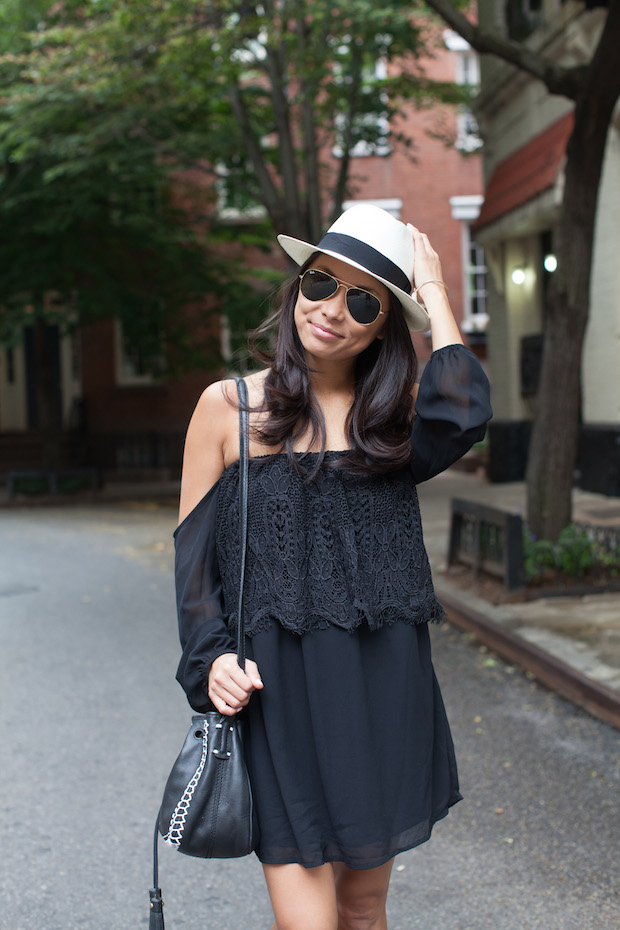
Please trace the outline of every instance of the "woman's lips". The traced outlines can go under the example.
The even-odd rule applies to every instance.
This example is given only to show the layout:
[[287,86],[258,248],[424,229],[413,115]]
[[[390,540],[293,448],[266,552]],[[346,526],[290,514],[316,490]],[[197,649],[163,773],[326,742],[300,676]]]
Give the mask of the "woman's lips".
[[345,338],[340,334],[335,332],[319,324],[310,321],[310,325],[313,330],[320,338],[327,339],[336,339]]

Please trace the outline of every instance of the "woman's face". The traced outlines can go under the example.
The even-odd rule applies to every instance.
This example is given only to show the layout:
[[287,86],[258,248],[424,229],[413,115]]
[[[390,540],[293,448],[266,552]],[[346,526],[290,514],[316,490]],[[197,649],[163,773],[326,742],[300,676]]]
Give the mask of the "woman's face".
[[373,323],[366,325],[356,322],[348,311],[345,301],[346,290],[342,285],[332,297],[318,301],[307,300],[300,291],[295,306],[294,319],[299,337],[311,365],[310,359],[340,361],[353,360],[377,338],[381,338],[390,304],[388,289],[372,276],[330,256],[319,254],[309,267],[329,273],[348,286],[363,288],[378,297],[381,302],[383,311]]

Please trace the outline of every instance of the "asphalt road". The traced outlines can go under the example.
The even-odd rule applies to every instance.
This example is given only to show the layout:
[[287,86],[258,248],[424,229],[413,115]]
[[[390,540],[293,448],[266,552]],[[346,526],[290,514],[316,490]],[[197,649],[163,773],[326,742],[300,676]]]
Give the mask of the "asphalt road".
[[[0,810],[1,814],[0,921],[1,930],[132,930],[148,926],[152,826],[166,776],[189,725],[190,710],[173,676],[178,656],[173,596],[171,535],[175,516],[173,510],[138,504],[112,507],[43,508],[0,511]],[[447,625],[433,631],[435,664],[452,724],[465,799],[437,826],[430,842],[398,857],[389,900],[390,930],[617,930],[620,926],[618,860],[620,782],[618,733],[552,694]],[[222,862],[193,860],[163,848],[160,875],[168,930],[269,930],[271,909],[256,858]]]

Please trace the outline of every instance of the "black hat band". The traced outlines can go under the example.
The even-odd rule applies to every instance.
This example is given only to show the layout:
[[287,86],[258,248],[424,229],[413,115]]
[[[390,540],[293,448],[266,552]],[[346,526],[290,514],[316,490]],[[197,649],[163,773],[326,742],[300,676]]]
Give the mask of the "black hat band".
[[322,238],[317,248],[321,250],[327,250],[338,253],[362,266],[374,275],[382,278],[409,295],[411,288],[411,283],[405,273],[392,261],[371,246],[352,237],[341,233],[327,232]]

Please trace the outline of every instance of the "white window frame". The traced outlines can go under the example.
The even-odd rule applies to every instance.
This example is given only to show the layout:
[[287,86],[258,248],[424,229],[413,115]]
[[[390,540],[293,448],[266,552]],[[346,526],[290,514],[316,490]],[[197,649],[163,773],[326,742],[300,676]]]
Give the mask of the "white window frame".
[[478,218],[484,198],[481,194],[450,197],[450,205],[453,218],[459,221],[461,225],[461,243],[463,286],[463,315],[461,327],[464,332],[469,334],[482,333],[486,332],[489,320],[488,312],[474,312],[474,297],[479,297],[487,307],[488,290],[486,288],[481,292],[477,294],[472,286],[472,276],[489,273],[486,265],[471,266],[471,255],[472,245],[475,241],[472,235],[471,225]]
[[[361,140],[353,146],[348,155],[353,158],[360,158],[377,156],[384,157],[392,153],[392,145],[386,142],[374,144]],[[380,59],[375,63],[375,77],[380,80],[387,78],[387,66],[385,61]],[[389,133],[390,125],[387,116],[381,114],[377,120],[377,124],[385,136]],[[335,158],[342,158],[345,154],[341,144],[335,143],[332,149],[332,153]],[[342,114],[336,114],[334,122],[337,131],[344,131],[344,119]],[[382,97],[382,102],[386,98]]]
[[140,373],[133,370],[135,367],[132,362],[126,351],[122,323],[119,319],[114,319],[114,326],[115,358],[115,381],[118,386],[149,386],[161,383],[160,379],[156,375],[155,371],[144,372]]
[[216,195],[216,202],[215,211],[217,216],[220,221],[230,223],[241,223],[262,222],[267,216],[267,211],[263,204],[250,205],[242,209],[240,208],[225,206],[225,180],[229,173],[228,169],[225,165],[221,164],[217,166],[216,175],[213,187]]
[[[448,28],[443,33],[444,42],[449,51],[453,53],[455,60],[455,83],[462,86],[479,87],[480,81],[480,73],[478,56],[466,40]],[[469,107],[460,106],[457,115],[457,135],[455,147],[464,152],[474,152],[482,146],[476,119]]]
[[352,207],[360,204],[377,206],[389,213],[396,219],[400,219],[401,217],[403,202],[401,198],[372,198],[370,199],[356,199],[348,200],[343,202],[342,209],[346,210]]

